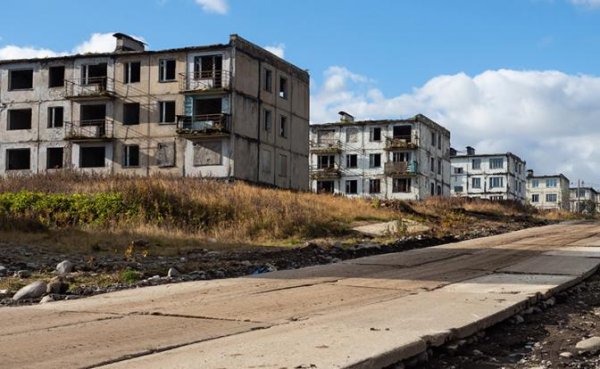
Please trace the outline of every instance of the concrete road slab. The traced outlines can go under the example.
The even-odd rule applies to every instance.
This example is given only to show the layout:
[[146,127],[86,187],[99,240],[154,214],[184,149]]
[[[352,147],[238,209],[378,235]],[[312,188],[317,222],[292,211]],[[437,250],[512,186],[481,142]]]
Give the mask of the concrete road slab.
[[569,246],[579,246],[596,247],[600,247],[600,236],[595,235],[595,236],[588,237],[569,244]]
[[500,272],[505,272],[529,274],[553,274],[578,276],[581,277],[589,275],[596,271],[600,261],[592,258],[569,256],[561,256],[543,255],[528,259],[500,270]]
[[123,358],[152,353],[156,351],[251,330],[262,326],[253,323],[170,317],[142,316],[118,316],[108,320],[99,320],[68,325],[36,331],[29,331],[6,336],[0,336],[0,368],[38,369],[73,368],[89,367]]
[[592,258],[600,258],[600,248],[596,247],[571,246],[573,247],[567,247],[560,250],[555,250],[543,253],[544,255],[565,256],[585,257]]
[[344,261],[343,264],[364,265],[382,265],[404,267],[416,266],[433,262],[439,260],[447,259],[467,254],[471,252],[470,250],[452,249],[431,249],[419,249],[411,250],[399,253],[385,254],[360,258]]
[[[0,311],[0,336],[6,336],[26,332],[49,329],[54,327],[70,325],[106,319],[111,319],[115,317],[111,314],[93,313],[77,313],[57,311],[50,312],[39,308],[39,306],[28,306],[17,308],[2,308]],[[0,359],[0,366],[2,365]]]

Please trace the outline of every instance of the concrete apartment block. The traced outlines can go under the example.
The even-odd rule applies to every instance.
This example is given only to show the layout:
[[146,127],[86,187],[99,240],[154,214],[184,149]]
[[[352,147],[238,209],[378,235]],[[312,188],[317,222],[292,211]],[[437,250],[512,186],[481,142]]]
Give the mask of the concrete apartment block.
[[451,149],[452,183],[451,192],[453,196],[462,196],[494,200],[513,200],[524,202],[526,191],[526,181],[525,168],[526,162],[510,152],[497,154],[476,154],[474,148],[468,146],[465,154],[460,154],[455,150]]
[[449,159],[450,141],[450,131],[421,114],[409,119],[391,120],[355,121],[352,116],[344,112],[340,112],[341,118],[339,122],[310,125],[310,161],[311,189],[316,192],[342,194],[349,196],[359,196],[407,200],[424,199],[430,196],[450,196],[450,163]]
[[555,209],[570,210],[570,194],[569,187],[570,183],[568,178],[562,174],[554,175],[549,175],[535,176],[533,170],[527,170],[526,198],[528,203],[533,206],[543,210]]
[[[236,35],[230,35],[229,43],[155,51],[147,51],[142,43],[126,35],[116,33],[117,45],[115,52],[36,59],[0,61],[0,175],[44,173],[68,168],[80,171],[110,174],[148,175],[157,173],[184,176],[237,179],[294,189],[308,190],[309,73]],[[269,122],[263,114],[269,111]]]
[[592,187],[587,187],[581,186],[570,188],[570,211],[587,214],[592,214],[598,212],[600,208],[600,194],[597,190]]

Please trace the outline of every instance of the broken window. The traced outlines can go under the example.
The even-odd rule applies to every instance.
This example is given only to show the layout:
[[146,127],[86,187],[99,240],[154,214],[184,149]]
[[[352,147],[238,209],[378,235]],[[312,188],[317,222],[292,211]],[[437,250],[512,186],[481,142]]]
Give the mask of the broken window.
[[175,101],[160,101],[159,104],[159,122],[162,123],[174,123],[175,121],[175,105],[176,107]]
[[280,154],[279,157],[279,176],[282,177],[287,177],[288,175],[288,169],[287,156],[282,154]]
[[396,139],[405,139],[409,141],[410,141],[411,137],[411,132],[412,128],[413,127],[404,125],[405,126],[394,126],[393,129],[393,138]]
[[369,182],[369,193],[380,193],[381,191],[381,183],[380,179],[370,179]]
[[479,177],[473,177],[472,180],[472,188],[476,189],[480,189],[481,187],[481,178]]
[[464,172],[464,168],[460,167],[455,167],[453,168],[454,170],[454,174],[463,174]]
[[320,169],[334,168],[335,164],[335,156],[333,155],[319,155],[318,157],[318,161],[317,168]]
[[80,105],[80,119],[82,125],[92,125],[103,124],[106,118],[106,104],[94,104],[90,105]]
[[287,138],[287,117],[282,115],[281,117],[280,115],[279,133],[280,137]]
[[264,129],[266,132],[270,132],[272,123],[272,114],[270,110],[264,109],[263,112],[263,123]]
[[504,166],[504,162],[503,158],[490,158],[489,161],[490,169],[502,169]]
[[222,113],[223,105],[223,98],[208,98],[206,99],[196,99],[194,106],[194,112],[196,116],[202,116],[220,114]]
[[194,77],[193,75],[194,80],[209,79],[213,81],[213,87],[218,88],[222,87],[222,69],[223,59],[222,55],[218,54],[219,55],[212,55],[196,56],[194,59]]
[[134,83],[140,82],[141,67],[141,63],[139,62],[128,62],[124,64],[124,75],[123,80],[125,84]]
[[392,185],[392,192],[397,193],[404,192],[410,192],[411,190],[411,179],[409,178],[393,178]]
[[432,181],[432,183],[430,183],[430,195],[433,196],[435,195],[435,185]]
[[63,147],[54,147],[50,148],[47,148],[46,169],[56,169],[63,168],[63,157],[64,151]]
[[500,188],[504,186],[503,182],[504,178],[502,177],[490,177],[490,188]]
[[272,92],[272,72],[270,69],[266,69],[265,67],[264,72],[263,89],[268,92]]
[[436,133],[432,131],[431,134],[431,146],[435,146],[436,140]]
[[440,134],[438,134],[438,139],[437,143],[438,149],[442,149],[441,148],[442,135]]
[[6,168],[8,170],[26,170],[30,169],[30,165],[31,157],[29,148],[24,148],[20,149],[6,149],[6,161],[7,159]]
[[31,129],[32,125],[32,109],[12,109],[8,111],[8,130],[20,130]]
[[193,144],[194,152],[194,166],[222,165],[222,141],[203,141],[201,142],[197,142]]
[[346,157],[346,167],[349,168],[357,168],[357,159],[358,155],[356,154],[347,154]]
[[546,202],[557,202],[557,194],[553,193],[549,194],[546,194]]
[[80,168],[86,168],[105,167],[106,163],[106,150],[105,146],[95,146],[91,147],[80,147]]
[[65,68],[64,66],[51,66],[53,67],[49,67],[49,85],[48,83],[49,88],[60,87],[64,86],[64,82]]
[[438,159],[437,162],[437,174],[441,175],[442,173],[442,164],[441,159]]
[[437,194],[438,196],[442,196],[442,187],[439,185],[437,185]]
[[82,85],[98,84],[106,87],[107,71],[107,63],[101,63],[97,64],[92,64],[82,65],[82,76],[81,81]]
[[13,70],[9,71],[9,87],[8,85],[9,90],[14,90],[33,89],[33,69],[27,69],[25,70]]
[[477,158],[478,159],[472,159],[472,169],[479,170],[481,167],[481,159]]
[[345,183],[345,190],[346,194],[357,194],[358,192],[358,181],[356,180],[346,180]]
[[138,167],[140,164],[140,152],[139,145],[125,145],[124,147],[123,166],[126,167]]
[[377,154],[369,154],[369,168],[377,168],[381,167],[381,154],[379,153],[375,153]]
[[284,77],[280,77],[279,86],[279,96],[284,99],[287,99],[288,95],[288,83],[287,78]]
[[432,156],[432,158],[430,158],[430,170],[431,172],[435,172],[435,160]]
[[360,140],[358,140],[359,136],[359,130],[356,128],[347,128],[346,131],[346,142],[356,143]]
[[410,161],[410,153],[408,152],[393,152],[392,157],[392,161],[395,162],[406,162]]
[[317,193],[334,193],[335,186],[333,181],[317,181]]
[[261,159],[261,163],[262,173],[265,175],[270,175],[271,173],[271,151],[267,150],[262,150]]
[[381,128],[379,127],[372,127],[370,131],[370,141],[375,142],[381,141]]
[[170,167],[175,166],[175,142],[169,143],[158,143],[156,158],[157,166],[160,167]]
[[48,110],[48,128],[58,128],[63,127],[64,108],[62,107],[49,107]]
[[175,80],[176,76],[176,59],[161,59],[159,62],[159,81],[163,82],[166,81],[171,81]]
[[123,125],[136,125],[140,123],[140,103],[127,103],[123,105]]
[[539,202],[539,194],[532,194],[531,201],[532,203],[536,203]]

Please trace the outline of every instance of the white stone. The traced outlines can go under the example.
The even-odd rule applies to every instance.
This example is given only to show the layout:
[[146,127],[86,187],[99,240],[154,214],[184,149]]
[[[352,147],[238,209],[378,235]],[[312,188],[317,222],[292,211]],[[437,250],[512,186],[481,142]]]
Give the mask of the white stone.
[[579,341],[575,346],[577,350],[581,353],[590,352],[592,353],[597,351],[600,350],[600,337],[596,336],[590,338]]
[[29,298],[37,298],[43,296],[46,292],[47,284],[43,281],[35,281],[26,286],[22,288],[13,296],[13,300],[16,301]]
[[56,266],[56,271],[60,274],[65,274],[69,273],[73,270],[74,264],[68,260],[65,260],[61,262]]
[[174,268],[169,268],[168,272],[167,274],[169,278],[174,278],[179,276],[180,274],[178,270]]
[[561,357],[566,358],[570,358],[574,355],[570,352],[563,352],[558,355]]
[[45,296],[40,300],[40,304],[44,304],[55,301],[53,297],[50,295],[46,295],[48,296]]

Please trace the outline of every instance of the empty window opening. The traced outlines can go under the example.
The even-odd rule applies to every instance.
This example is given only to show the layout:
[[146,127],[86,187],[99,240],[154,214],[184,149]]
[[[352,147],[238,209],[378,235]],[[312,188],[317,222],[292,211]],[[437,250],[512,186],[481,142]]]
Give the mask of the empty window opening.
[[81,125],[91,125],[104,124],[106,117],[106,104],[95,104],[93,105],[81,105],[80,110],[80,115]]
[[396,139],[405,139],[410,142],[411,137],[411,133],[412,127],[410,126],[394,126],[393,129],[393,138]]
[[375,127],[370,130],[370,141],[374,142],[381,141],[381,128],[379,127]]
[[162,123],[171,123],[175,122],[175,105],[176,107],[175,101],[162,101],[160,102],[159,103],[159,115],[160,113],[159,122]]
[[140,103],[127,103],[123,105],[123,125],[136,125],[140,123]]
[[403,193],[410,192],[411,190],[411,179],[409,178],[394,178],[392,182],[392,192],[399,193]]
[[222,87],[222,68],[223,60],[222,55],[206,55],[204,56],[196,56],[194,59],[194,80],[207,79],[211,79],[214,83],[213,87],[218,88]]
[[431,172],[435,172],[435,160],[434,158],[430,158],[430,168]]
[[58,128],[63,127],[64,112],[64,108],[62,107],[49,107],[48,110],[48,128]]
[[381,154],[379,153],[375,154],[369,154],[369,167],[372,168],[377,168],[381,167]]
[[285,116],[280,116],[280,118],[279,133],[280,137],[287,138],[287,117]]
[[199,99],[195,100],[194,109],[196,116],[202,116],[220,114],[222,113],[222,98],[211,98],[209,99]]
[[106,148],[103,146],[96,147],[80,147],[80,167],[84,168],[105,167],[106,152]]
[[51,148],[47,148],[47,159],[46,168],[49,169],[58,169],[63,168],[63,157],[64,151],[63,147],[55,147]]
[[64,85],[65,66],[53,66],[53,67],[49,67],[49,85],[48,83],[49,88],[59,87],[63,87]]
[[434,183],[430,183],[430,194],[431,196],[435,196],[435,185]]
[[381,180],[379,179],[370,179],[369,182],[369,193],[373,193],[373,194],[382,192],[381,191]]
[[6,155],[7,161],[6,166],[7,170],[26,170],[30,169],[30,159],[31,161],[30,149],[26,148],[24,149],[6,149]]
[[264,76],[263,85],[263,89],[268,92],[272,92],[272,71],[269,69],[264,69]]
[[13,90],[32,89],[33,87],[33,69],[29,69],[25,70],[11,70],[9,73],[9,90]]
[[357,194],[358,192],[358,181],[356,180],[346,180],[345,183],[345,190],[346,194]]
[[318,157],[318,161],[317,168],[319,169],[323,169],[334,168],[335,164],[335,156],[333,155],[319,155]]
[[161,59],[159,62],[159,81],[171,81],[175,80],[176,70],[176,59]]
[[20,130],[31,129],[32,125],[32,109],[13,109],[8,111],[8,130]]
[[395,162],[409,162],[410,160],[410,153],[408,152],[393,152],[392,157],[392,161]]
[[334,192],[335,186],[333,181],[317,181],[317,193],[328,193],[333,194]]
[[284,99],[287,99],[288,97],[288,87],[287,78],[284,77],[280,77],[279,86],[279,96]]
[[437,194],[438,196],[442,196],[442,187],[439,185],[437,185]]
[[126,167],[138,167],[140,164],[140,152],[139,145],[128,145],[124,146],[123,166]]
[[357,168],[357,161],[358,155],[356,154],[350,154],[346,155],[346,167],[349,168]]
[[140,62],[129,62],[124,64],[124,83],[128,84],[131,83],[135,83],[140,82],[141,64]]
[[82,66],[82,74],[81,83],[84,85],[99,84],[106,87],[107,71],[107,63],[101,63],[97,64],[90,64]]
[[437,174],[441,175],[442,173],[442,164],[441,159],[438,159],[437,162]]
[[201,166],[222,165],[222,141],[206,141],[204,142],[197,142],[193,144],[194,152],[194,166]]
[[264,129],[266,132],[270,132],[271,131],[272,119],[272,114],[270,110],[264,109],[263,112],[263,125]]

